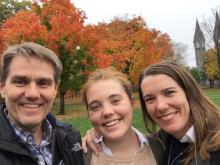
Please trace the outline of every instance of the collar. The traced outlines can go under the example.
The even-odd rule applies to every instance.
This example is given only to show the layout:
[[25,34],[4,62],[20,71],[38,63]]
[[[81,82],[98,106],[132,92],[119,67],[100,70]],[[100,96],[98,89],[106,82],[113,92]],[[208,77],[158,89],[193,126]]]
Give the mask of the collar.
[[[135,128],[133,127],[131,127],[134,132],[138,138],[140,144],[140,148],[137,152],[141,151],[146,143],[147,145],[149,144],[147,139],[146,136]],[[95,143],[100,143],[102,148],[102,150],[106,155],[110,156],[114,156],[110,148],[105,145],[104,140],[102,135],[100,138],[95,138]]]
[[182,143],[188,142],[193,143],[195,143],[196,140],[195,135],[194,126],[191,126],[186,133],[182,138],[180,141]]
[[[13,129],[14,130],[16,135],[17,135],[22,142],[28,145],[36,145],[35,142],[34,136],[30,132],[26,131],[19,126],[14,122],[8,118],[8,114],[7,109],[4,109],[5,116],[6,116]],[[45,144],[49,144],[52,136],[52,126],[48,120],[46,119],[45,119],[42,124],[43,132],[42,142],[44,141]]]

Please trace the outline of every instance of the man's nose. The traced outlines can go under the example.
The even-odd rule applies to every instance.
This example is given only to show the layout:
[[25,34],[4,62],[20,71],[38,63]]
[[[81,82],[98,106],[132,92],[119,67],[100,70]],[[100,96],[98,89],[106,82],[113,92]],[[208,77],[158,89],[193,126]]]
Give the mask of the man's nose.
[[25,97],[31,99],[35,99],[40,97],[40,94],[37,84],[33,82],[34,83],[30,83],[26,89],[25,93]]

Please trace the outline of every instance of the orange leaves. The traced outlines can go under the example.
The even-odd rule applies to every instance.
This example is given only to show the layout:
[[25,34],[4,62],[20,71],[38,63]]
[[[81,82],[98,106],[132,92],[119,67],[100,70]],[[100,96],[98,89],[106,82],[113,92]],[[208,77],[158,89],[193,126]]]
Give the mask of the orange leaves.
[[8,44],[16,44],[25,41],[31,41],[36,42],[42,44],[56,52],[58,55],[62,56],[62,51],[59,49],[63,46],[69,51],[71,55],[76,56],[76,46],[81,44],[82,30],[83,32],[84,27],[83,23],[85,18],[85,14],[74,6],[69,0],[43,0],[38,4],[39,1],[35,1],[32,7],[31,11],[27,11],[19,12],[13,17],[7,19],[2,28],[3,40]]
[[39,17],[35,13],[28,11],[24,12],[18,12],[15,16],[8,19],[6,21],[3,25],[3,27],[2,31],[4,35],[4,40],[5,40],[10,44],[19,43],[23,41],[34,41],[36,42],[42,39],[43,39],[47,32],[45,26],[41,25]]
[[[161,61],[163,56],[169,55],[168,54],[172,49],[169,36],[165,34],[161,34],[160,31],[152,30],[148,29],[144,21],[141,17],[135,17],[129,20],[125,18],[115,18],[112,22],[108,24],[102,23],[95,27],[94,33],[100,38],[94,46],[93,53],[95,60],[106,59],[108,60],[102,60],[103,64],[100,62],[96,63],[97,67],[102,67],[107,65],[111,65],[121,70],[127,70],[129,78],[130,78],[136,86],[138,78],[140,72],[147,66],[154,63]],[[98,53],[100,57],[97,56]]]
[[[3,38],[3,33],[0,29],[0,53],[1,55],[3,51],[6,46]],[[1,58],[1,57],[0,56],[0,58]]]
[[57,53],[56,47],[60,44],[64,44],[70,51],[75,52],[75,47],[79,44],[81,35],[81,31],[84,27],[83,24],[85,17],[84,13],[77,9],[75,7],[73,4],[71,4],[70,0],[47,0],[43,5],[42,9],[41,10],[40,15],[48,29],[48,34],[45,39],[47,41],[48,47],[54,48]]
[[[90,25],[84,26],[83,24],[86,17],[84,12],[78,9],[72,4],[70,0],[40,0],[41,4],[34,3],[31,11],[21,12],[17,13],[15,16],[10,18],[4,23],[2,33],[0,31],[0,42],[4,40],[9,44],[18,43],[24,41],[32,41],[40,43],[50,48],[62,57],[62,53],[59,49],[63,47],[73,56],[75,57],[77,53],[76,47],[79,46],[83,51],[84,57],[92,56],[94,68],[103,68],[111,65],[120,70],[126,71],[126,72],[135,85],[137,84],[138,76],[142,69],[149,65],[160,61],[165,56],[171,55],[172,50],[169,36],[166,34],[161,34],[161,32],[154,29],[149,29],[142,17],[133,17],[132,19],[124,18],[116,18],[109,23],[100,23],[97,25]],[[91,65],[91,57],[90,58],[90,63],[85,60],[81,60],[81,64],[84,66]]]
[[104,54],[94,54],[94,58],[95,56],[94,61],[95,66],[97,66],[99,68],[105,68],[111,65],[112,61],[113,61],[112,56],[111,56]]

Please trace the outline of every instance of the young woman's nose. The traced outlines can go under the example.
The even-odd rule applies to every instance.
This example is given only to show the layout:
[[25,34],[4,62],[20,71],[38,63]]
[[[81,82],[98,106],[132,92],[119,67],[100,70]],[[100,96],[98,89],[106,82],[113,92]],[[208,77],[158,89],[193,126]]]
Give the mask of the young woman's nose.
[[105,104],[103,107],[103,111],[102,109],[103,113],[103,117],[104,115],[105,117],[110,115],[113,114],[113,106],[109,105],[110,104]]

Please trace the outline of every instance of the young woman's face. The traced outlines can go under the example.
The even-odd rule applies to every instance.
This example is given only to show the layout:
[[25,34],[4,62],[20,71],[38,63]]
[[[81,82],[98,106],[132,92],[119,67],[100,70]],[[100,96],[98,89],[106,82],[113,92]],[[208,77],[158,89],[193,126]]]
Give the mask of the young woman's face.
[[89,117],[93,126],[96,130],[99,133],[107,140],[119,140],[125,136],[130,131],[132,119],[132,104],[129,98],[121,84],[115,80],[100,80],[95,83],[88,88],[86,96],[88,107],[88,111]]
[[144,78],[142,82],[141,87],[143,94],[143,98],[145,102],[146,109],[153,120],[165,131],[173,135],[177,138],[182,138],[190,127],[189,119],[190,111],[189,104],[186,97],[185,93],[181,87],[170,77],[166,75],[162,74],[155,75],[151,75]]

